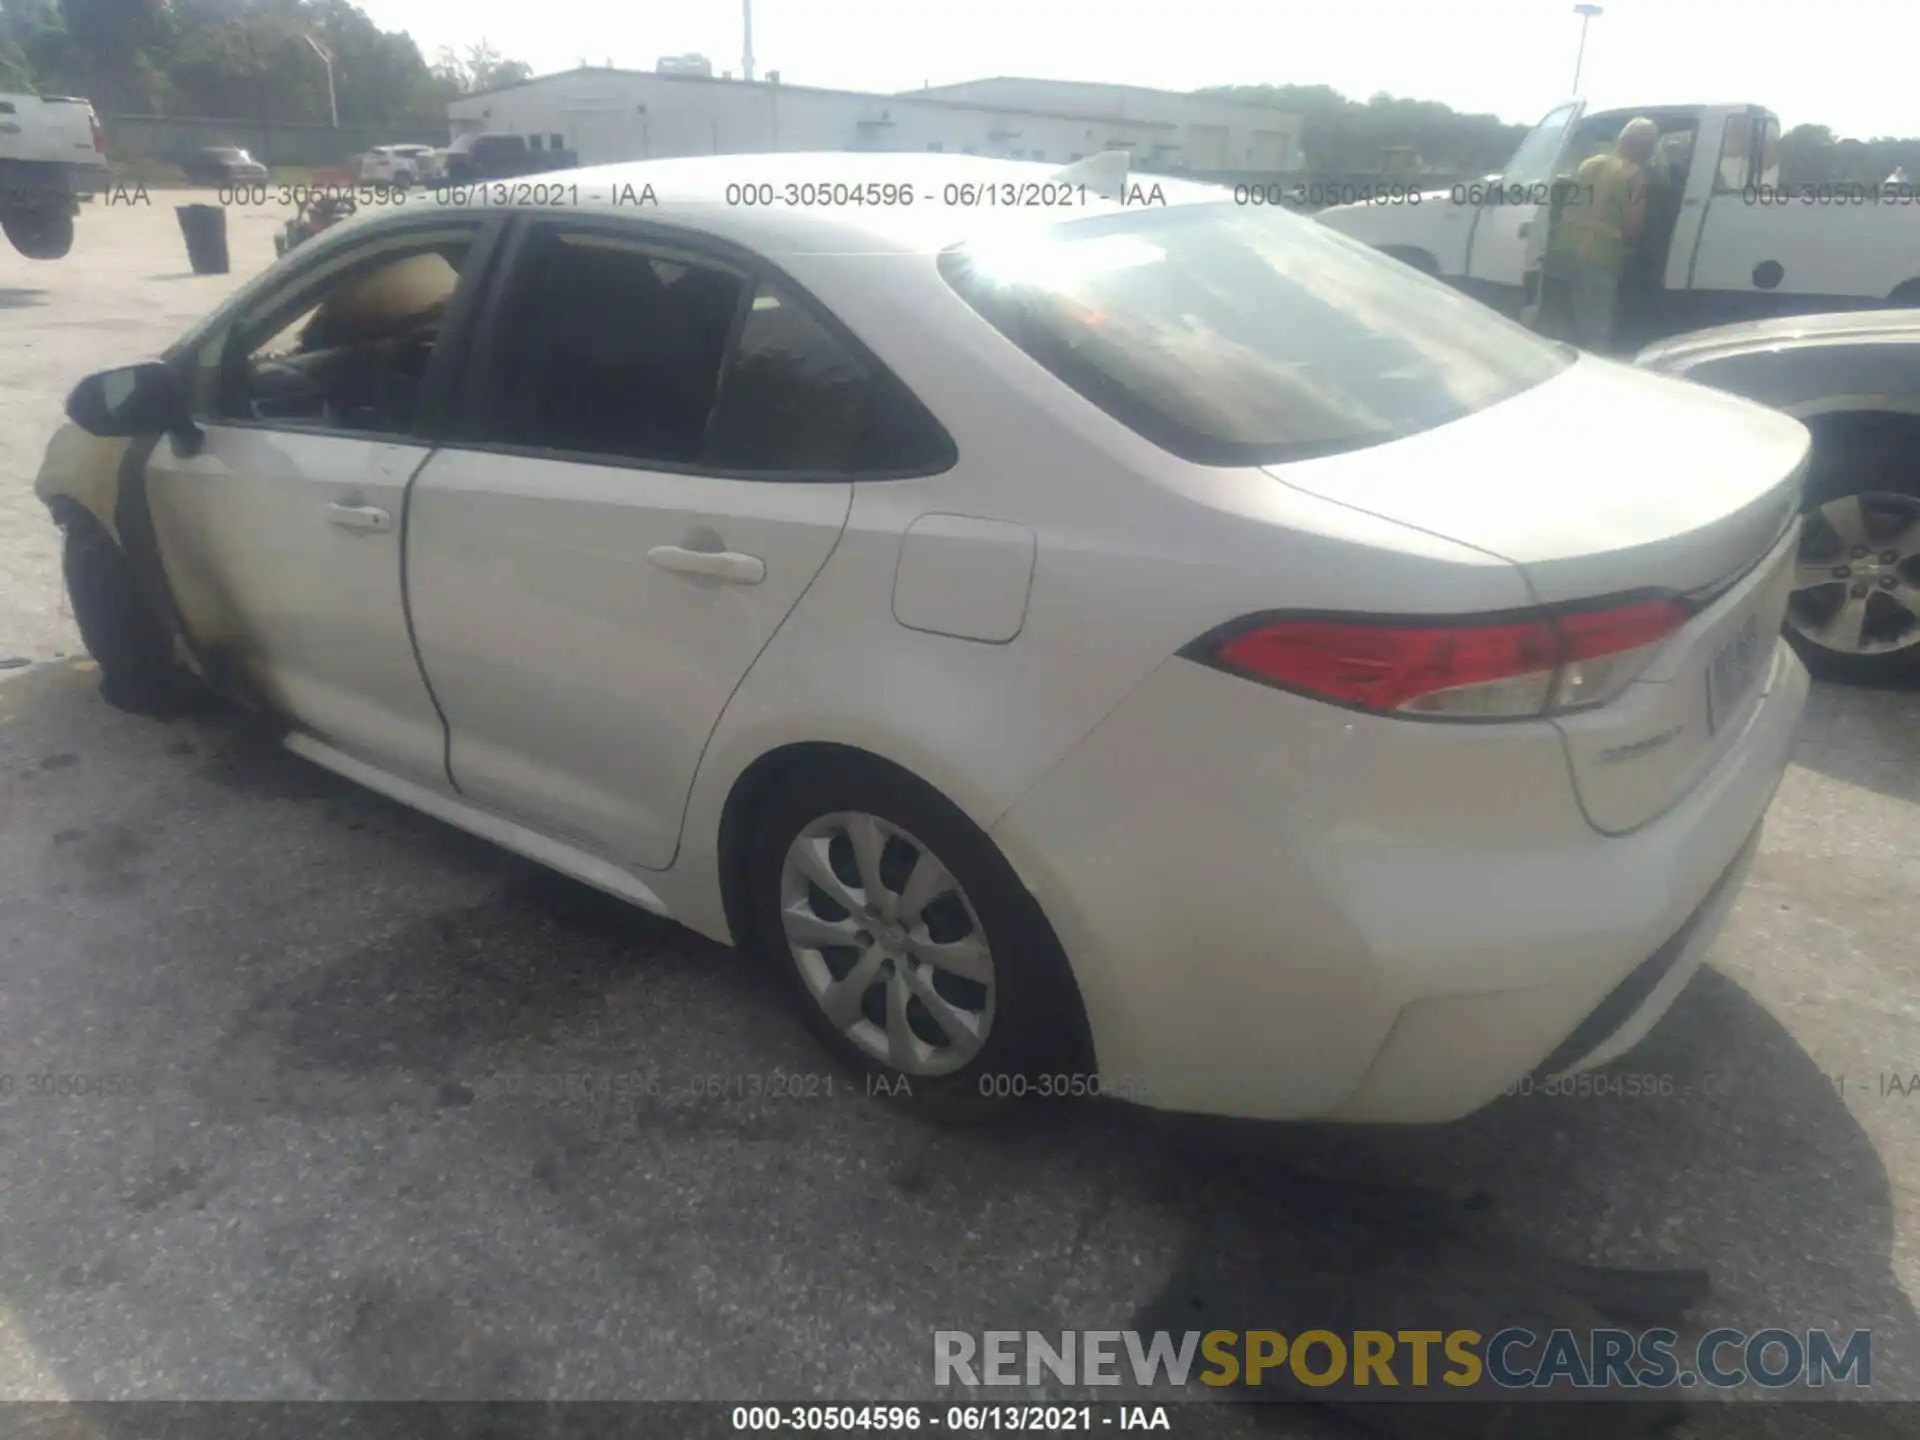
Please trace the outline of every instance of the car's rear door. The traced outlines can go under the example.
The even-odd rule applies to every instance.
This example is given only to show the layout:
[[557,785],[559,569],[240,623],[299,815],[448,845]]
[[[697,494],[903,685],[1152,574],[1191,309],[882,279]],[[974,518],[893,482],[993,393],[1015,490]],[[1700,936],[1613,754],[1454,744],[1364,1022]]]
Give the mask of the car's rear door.
[[420,673],[408,630],[401,574],[407,487],[430,453],[435,396],[449,384],[470,297],[499,224],[476,216],[425,216],[374,228],[356,242],[322,247],[228,317],[184,357],[203,443],[190,454],[163,440],[148,459],[147,482],[156,533],[170,586],[207,661],[298,726],[364,762],[445,789],[444,728]]
[[471,431],[436,453],[414,484],[408,546],[409,599],[422,662],[449,722],[451,777],[468,800],[628,867],[668,866],[701,750],[735,688],[827,560],[845,524],[874,385],[865,359],[827,316],[745,256],[634,224],[569,217],[525,221],[480,335],[469,396]]

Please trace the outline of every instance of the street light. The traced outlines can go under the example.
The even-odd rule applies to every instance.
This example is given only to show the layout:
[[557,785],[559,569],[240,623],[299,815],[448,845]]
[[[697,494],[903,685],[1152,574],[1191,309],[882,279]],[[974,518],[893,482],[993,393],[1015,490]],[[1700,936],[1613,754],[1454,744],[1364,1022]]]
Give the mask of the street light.
[[1577,98],[1580,93],[1580,80],[1588,27],[1591,20],[1603,14],[1603,7],[1597,4],[1582,3],[1573,5],[1574,12],[1582,18],[1579,46],[1576,59],[1572,94]]
[[336,130],[339,124],[331,56],[327,50],[311,36],[303,36],[304,41],[322,61],[326,75],[331,124]]

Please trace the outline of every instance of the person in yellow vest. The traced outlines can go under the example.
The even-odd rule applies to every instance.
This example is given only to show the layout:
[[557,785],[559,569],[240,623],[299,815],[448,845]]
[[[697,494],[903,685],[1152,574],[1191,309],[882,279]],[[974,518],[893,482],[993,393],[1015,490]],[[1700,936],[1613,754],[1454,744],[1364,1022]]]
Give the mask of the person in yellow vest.
[[1562,182],[1565,198],[1552,225],[1543,266],[1541,329],[1585,349],[1606,353],[1613,343],[1620,274],[1628,256],[1644,229],[1649,179],[1646,168],[1661,139],[1657,124],[1651,119],[1637,118],[1625,125],[1612,150],[1592,157],[1579,166],[1570,182]]

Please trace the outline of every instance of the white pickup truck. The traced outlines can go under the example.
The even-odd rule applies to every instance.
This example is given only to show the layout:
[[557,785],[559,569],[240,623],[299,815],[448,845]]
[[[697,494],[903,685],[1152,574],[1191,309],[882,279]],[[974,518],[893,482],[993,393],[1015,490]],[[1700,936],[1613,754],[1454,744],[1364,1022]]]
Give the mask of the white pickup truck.
[[90,102],[82,98],[0,93],[0,227],[16,250],[31,259],[60,259],[71,249],[79,197],[101,191],[113,182],[104,153],[104,137]]
[[1783,185],[1779,165],[1780,121],[1763,107],[1741,104],[1593,108],[1572,100],[1554,109],[1527,135],[1498,179],[1325,209],[1318,220],[1427,271],[1508,313],[1525,316],[1536,299],[1554,181],[1568,182],[1582,161],[1611,147],[1628,120],[1644,115],[1660,125],[1662,139],[1652,162],[1647,227],[1621,278],[1619,340],[1628,350],[1692,328],[1785,314],[1920,304],[1920,185]]

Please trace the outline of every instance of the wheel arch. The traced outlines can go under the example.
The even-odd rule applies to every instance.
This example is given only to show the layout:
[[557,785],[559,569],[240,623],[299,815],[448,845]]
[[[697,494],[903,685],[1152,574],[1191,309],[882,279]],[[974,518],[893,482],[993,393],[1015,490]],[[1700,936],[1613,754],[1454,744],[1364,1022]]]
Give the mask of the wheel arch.
[[1812,458],[1809,466],[1806,495],[1810,502],[1818,495],[1836,493],[1832,487],[1858,474],[1863,480],[1900,480],[1896,487],[1918,494],[1920,481],[1911,477],[1912,458],[1920,455],[1920,397],[1861,397],[1835,397],[1792,408],[1787,412],[1807,426],[1812,436]]
[[1382,253],[1430,276],[1437,278],[1440,274],[1438,257],[1424,247],[1395,244],[1386,244],[1375,247]]
[[1096,1063],[1094,1037],[1087,1023],[1086,1008],[1072,958],[1034,888],[1011,855],[993,838],[990,823],[915,769],[862,746],[831,741],[803,740],[782,744],[757,756],[734,778],[721,809],[714,847],[720,906],[732,945],[741,950],[754,951],[759,941],[747,892],[748,840],[761,813],[787,777],[804,767],[829,764],[866,767],[898,778],[950,806],[975,826],[1018,884],[1035,923],[1043,928],[1047,941],[1062,962],[1080,1012],[1072,1041],[1089,1067]]
[[56,523],[64,525],[77,509],[90,515],[105,528],[116,544],[122,543],[116,520],[124,461],[132,441],[122,438],[93,437],[68,421],[51,438],[33,487],[36,495],[53,515]]
[[746,764],[733,779],[722,802],[713,841],[723,915],[734,944],[744,949],[752,943],[751,924],[743,897],[746,839],[764,806],[785,778],[804,767],[824,764],[863,765],[890,772],[928,790],[961,813],[984,833],[990,832],[990,822],[953,794],[950,788],[929,779],[915,767],[861,745],[835,741],[810,739],[790,741],[768,749]]

